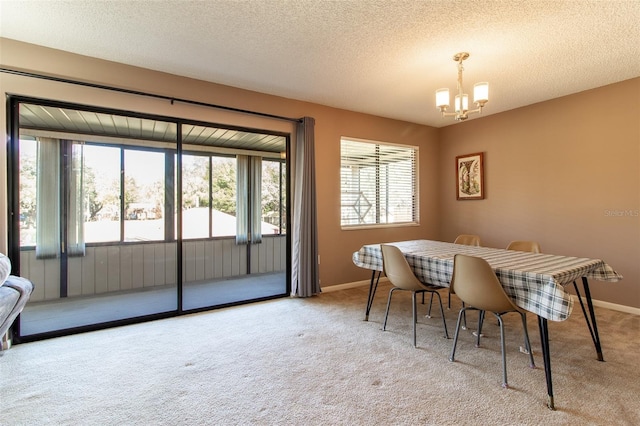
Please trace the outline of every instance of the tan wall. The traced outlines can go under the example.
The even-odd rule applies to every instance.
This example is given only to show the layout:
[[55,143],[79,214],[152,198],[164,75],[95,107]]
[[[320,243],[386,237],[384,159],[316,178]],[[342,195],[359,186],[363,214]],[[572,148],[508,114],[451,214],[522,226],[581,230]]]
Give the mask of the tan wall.
[[[603,259],[625,277],[620,283],[591,282],[592,295],[595,299],[638,308],[640,299],[640,78],[630,80],[506,112],[439,129],[441,193],[439,199],[441,226],[440,239],[451,240],[459,233],[478,233],[486,246],[505,247],[511,239],[537,239],[544,252]],[[455,195],[455,156],[476,152],[485,152],[485,177],[486,199],[478,201],[457,201]]]
[[[437,132],[434,128],[372,117],[345,111],[334,112],[324,109],[319,109],[316,115],[316,152],[318,211],[319,249],[321,258],[320,275],[322,286],[338,284],[368,279],[371,273],[355,266],[351,260],[351,255],[365,244],[405,240],[419,238],[435,238],[437,234],[438,216],[434,207],[437,203],[437,161],[438,157]],[[405,227],[343,231],[340,227],[340,140],[341,136],[399,143],[419,146],[419,172],[421,225],[417,227]]]
[[[310,116],[315,118],[316,152],[320,270],[322,287],[365,279],[371,274],[354,266],[350,256],[363,244],[421,237],[436,238],[438,220],[437,213],[437,130],[430,127],[341,110],[233,88],[75,55],[0,38],[0,64],[5,67],[157,94],[294,118]],[[339,145],[341,136],[375,140],[420,146],[421,225],[417,227],[367,231],[344,231],[340,230]],[[206,108],[178,104],[171,106],[169,102],[40,80],[0,73],[0,92],[9,93],[172,116],[195,118],[200,120],[291,132],[293,128],[290,123],[258,118]],[[6,251],[6,140],[3,132],[0,142],[0,251]],[[0,126],[6,129],[6,106],[3,101],[0,113]]]
[[[363,244],[421,238],[451,240],[459,233],[478,232],[486,246],[503,247],[512,239],[537,239],[545,252],[603,258],[626,277],[621,283],[592,283],[594,299],[640,308],[640,218],[633,215],[614,216],[606,212],[634,212],[640,210],[640,78],[511,111],[439,129],[281,98],[70,54],[0,38],[0,62],[3,66],[238,108],[292,117],[310,116],[316,118],[316,148],[320,274],[323,287],[367,279],[371,274],[352,265],[351,254]],[[342,136],[415,145],[420,146],[420,226],[370,230],[342,231],[339,224],[339,141]],[[292,131],[291,124],[198,107],[170,105],[166,102],[8,75],[0,72],[0,91],[173,116],[184,116],[208,121],[285,131]],[[455,201],[455,155],[485,151],[487,199],[480,201]],[[0,143],[0,249],[6,250],[6,141],[4,131]],[[0,125],[6,129],[4,101],[0,107]]]

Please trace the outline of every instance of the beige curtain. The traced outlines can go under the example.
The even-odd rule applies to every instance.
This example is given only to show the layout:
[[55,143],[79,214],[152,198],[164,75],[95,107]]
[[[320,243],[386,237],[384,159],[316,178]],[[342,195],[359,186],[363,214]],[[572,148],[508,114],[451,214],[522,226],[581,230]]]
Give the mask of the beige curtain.
[[57,139],[41,137],[37,139],[36,188],[36,256],[39,259],[57,258],[60,253],[60,223],[61,211],[60,188],[60,143]]
[[251,198],[251,243],[256,244],[261,243],[262,239],[262,158],[254,156],[255,157],[251,157],[251,175],[252,179]]
[[[62,248],[61,235],[62,213],[61,186],[61,180],[66,178],[68,185],[68,211],[66,212],[67,224],[66,236],[67,240],[65,244],[68,256],[85,256],[84,224],[83,159],[83,144],[79,142],[63,142],[57,139],[41,137],[37,139],[36,192],[36,258],[41,259],[56,258],[60,256]],[[62,173],[60,149],[64,146],[70,147],[71,154],[67,173]]]
[[254,156],[237,155],[236,196],[236,244],[259,244],[262,240],[261,228],[262,220],[262,158]]
[[83,149],[84,145],[82,142],[74,142],[71,147],[72,153],[69,174],[69,204],[67,234],[67,250],[69,256],[85,256],[84,226],[85,221],[84,212],[84,193],[83,189],[84,165]]
[[247,244],[249,239],[248,218],[249,211],[248,198],[249,163],[249,157],[245,155],[237,155],[236,158],[237,163],[236,172],[236,244]]

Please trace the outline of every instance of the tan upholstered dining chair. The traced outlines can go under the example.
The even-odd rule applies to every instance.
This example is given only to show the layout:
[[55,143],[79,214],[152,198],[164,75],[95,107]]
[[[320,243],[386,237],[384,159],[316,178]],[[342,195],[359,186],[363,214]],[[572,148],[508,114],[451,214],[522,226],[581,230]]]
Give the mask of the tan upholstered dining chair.
[[413,336],[413,345],[416,346],[416,325],[417,321],[416,304],[416,294],[427,292],[437,295],[440,302],[440,307],[445,334],[445,338],[449,338],[444,312],[440,295],[437,290],[441,287],[427,285],[418,280],[401,250],[395,246],[382,244],[381,246],[383,257],[383,269],[385,274],[393,286],[389,293],[383,326],[384,331],[386,327],[392,295],[396,290],[404,290],[412,292]]
[[[503,375],[502,387],[508,387],[507,377],[504,327],[502,315],[511,312],[516,312],[521,316],[524,333],[525,347],[528,353],[531,368],[536,368],[533,357],[528,334],[525,312],[515,304],[505,292],[499,280],[489,264],[482,258],[458,254],[454,258],[454,267],[451,285],[458,296],[465,304],[459,312],[451,354],[449,360],[454,363],[460,327],[464,313],[468,310],[479,310],[482,317],[486,311],[491,312],[496,316],[500,329]],[[479,321],[478,330],[476,336],[476,346],[479,346],[481,321]]]

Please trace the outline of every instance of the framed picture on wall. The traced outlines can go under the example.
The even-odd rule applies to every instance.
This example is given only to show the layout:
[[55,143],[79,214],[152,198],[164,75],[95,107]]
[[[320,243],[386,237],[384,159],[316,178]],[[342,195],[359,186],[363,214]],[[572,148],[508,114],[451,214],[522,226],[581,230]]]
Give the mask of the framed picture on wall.
[[475,153],[456,157],[456,191],[458,200],[476,200],[484,198],[484,186],[483,153]]

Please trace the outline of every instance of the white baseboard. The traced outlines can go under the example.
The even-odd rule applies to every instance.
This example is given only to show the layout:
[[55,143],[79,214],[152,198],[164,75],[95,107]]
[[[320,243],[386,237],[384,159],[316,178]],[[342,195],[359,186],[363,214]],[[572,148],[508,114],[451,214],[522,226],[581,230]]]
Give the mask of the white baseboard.
[[[638,308],[597,300],[593,300],[593,305],[604,308],[636,315],[640,315],[640,308]],[[370,280],[363,280],[354,282],[341,284],[322,288],[322,292],[330,292],[354,288],[362,286],[367,286],[370,284]],[[384,282],[388,282],[388,278],[384,277],[380,277],[380,283]],[[577,295],[572,295],[576,303],[577,301]],[[586,304],[586,300],[583,297],[583,299]]]
[[[342,290],[359,287],[364,286],[369,286],[371,280],[363,280],[359,281],[324,287],[322,288],[322,292],[330,292]],[[379,283],[388,282],[388,277],[381,277]]]
[[[613,310],[632,314],[636,315],[640,315],[640,308],[637,308],[598,300],[592,300],[594,306],[600,307]],[[574,302],[578,303],[578,295],[572,295]],[[586,307],[586,298],[582,297],[583,301]]]

